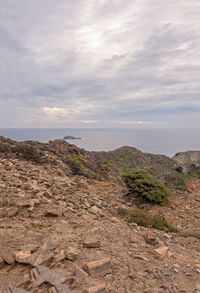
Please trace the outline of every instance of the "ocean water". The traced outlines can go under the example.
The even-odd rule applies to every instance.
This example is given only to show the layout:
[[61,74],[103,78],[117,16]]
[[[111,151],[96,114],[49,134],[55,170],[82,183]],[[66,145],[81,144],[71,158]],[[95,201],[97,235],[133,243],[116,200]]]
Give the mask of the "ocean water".
[[90,151],[104,151],[113,150],[123,146],[133,146],[145,152],[157,154],[164,154],[172,157],[178,152],[192,150],[200,150],[200,129],[127,129],[56,129],[32,129],[0,129],[0,136],[7,137],[17,141],[32,140],[36,140],[42,142],[47,142],[50,140],[61,139],[65,136],[70,135],[77,137],[81,137],[83,139],[72,140],[68,140],[68,142]]

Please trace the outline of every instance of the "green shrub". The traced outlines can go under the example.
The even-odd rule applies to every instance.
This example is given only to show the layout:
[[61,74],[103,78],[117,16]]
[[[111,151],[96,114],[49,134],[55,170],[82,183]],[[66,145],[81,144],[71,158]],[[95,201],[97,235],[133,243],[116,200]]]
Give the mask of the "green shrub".
[[69,155],[66,157],[67,159],[68,160],[72,163],[78,166],[80,166],[85,163],[84,157],[83,159],[80,155],[73,154],[75,155]]
[[83,175],[88,177],[97,178],[97,174],[92,170],[87,167],[86,166],[87,161],[82,157],[79,155],[75,154],[73,155],[69,155],[66,157],[67,161],[70,166],[73,173],[73,175]]
[[139,226],[150,227],[157,229],[162,230],[169,232],[177,232],[177,229],[176,229],[168,224],[166,220],[161,217],[160,215],[151,213],[151,212],[143,210],[141,210],[137,208],[136,208],[132,211],[131,211],[127,219],[130,222],[134,222],[138,224]]
[[1,153],[5,153],[9,152],[10,148],[9,150],[9,146],[5,145],[0,145],[0,151]]
[[40,162],[41,156],[41,155],[36,147],[31,145],[21,143],[17,143],[14,145],[9,146],[11,145],[4,144],[0,145],[0,152],[3,153],[8,154],[6,155],[10,156],[14,153],[15,154],[19,157],[27,160],[31,160],[36,162]]
[[133,171],[123,175],[122,177],[124,180],[128,189],[129,189],[129,193],[135,195],[140,198],[143,198],[148,201],[162,205],[166,204],[168,201],[169,192],[162,182],[161,182],[143,169],[135,169]]
[[30,145],[20,144],[15,146],[11,149],[12,152],[17,154],[18,156],[23,158],[27,160],[31,160],[39,163],[41,156],[39,152],[36,147]]

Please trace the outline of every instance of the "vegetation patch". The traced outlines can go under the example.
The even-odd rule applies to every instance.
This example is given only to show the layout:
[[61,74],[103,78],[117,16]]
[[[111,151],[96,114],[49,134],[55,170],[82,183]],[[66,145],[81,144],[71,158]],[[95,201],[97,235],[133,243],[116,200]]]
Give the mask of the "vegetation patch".
[[151,212],[143,210],[141,210],[137,208],[135,208],[135,209],[131,211],[127,218],[128,222],[133,222],[139,225],[140,226],[149,227],[157,229],[166,231],[167,232],[177,232],[177,229],[168,224],[166,220],[161,217],[160,215],[151,213]]
[[5,153],[9,152],[10,149],[8,145],[0,145],[0,151],[1,153]]
[[136,169],[128,173],[122,175],[122,177],[129,191],[129,194],[132,195],[139,197],[137,198],[142,198],[150,202],[162,205],[166,204],[168,202],[168,198],[170,194],[168,190],[164,185],[164,184],[150,174],[146,171],[142,169]]
[[69,164],[71,167],[72,171],[74,175],[83,175],[89,177],[97,178],[97,174],[92,170],[87,167],[87,161],[82,157],[79,155],[75,154],[73,155],[68,155],[66,158],[69,163]]
[[83,159],[80,155],[75,155],[77,154],[73,155],[69,155],[67,156],[67,160],[68,160],[72,163],[77,164],[75,165],[80,166],[85,163],[84,157]]
[[15,146],[4,144],[0,145],[0,152],[9,155],[15,154],[20,158],[26,159],[27,160],[31,160],[36,162],[40,162],[41,158],[41,155],[37,148],[34,146],[33,146],[26,144],[22,144],[18,143],[14,145]]
[[178,235],[182,237],[186,237],[185,238],[189,237],[193,237],[199,239],[200,239],[200,232],[180,232]]
[[41,156],[39,152],[36,147],[30,145],[20,144],[18,145],[17,145],[12,148],[12,152],[16,153],[19,156],[27,160],[31,160],[39,163]]

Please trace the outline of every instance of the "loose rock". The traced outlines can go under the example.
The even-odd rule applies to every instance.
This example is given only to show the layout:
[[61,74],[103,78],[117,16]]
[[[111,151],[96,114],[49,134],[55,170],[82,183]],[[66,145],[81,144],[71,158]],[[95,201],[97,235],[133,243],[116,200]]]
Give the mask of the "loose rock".
[[85,271],[89,273],[89,275],[97,277],[102,277],[109,273],[111,273],[111,261],[109,257],[101,260],[89,262],[84,265],[83,268]]
[[15,258],[13,253],[11,249],[9,248],[4,248],[6,247],[2,248],[1,247],[0,253],[1,257],[6,263],[10,265],[15,263]]
[[89,248],[99,248],[100,246],[100,242],[95,236],[89,235],[84,239],[83,245],[84,247]]
[[159,258],[164,258],[166,255],[169,249],[169,247],[165,246],[164,247],[160,247],[156,249],[155,248],[155,252],[161,257]]
[[68,246],[67,250],[65,251],[65,255],[66,259],[73,261],[77,258],[78,254],[78,252],[76,248],[72,246]]

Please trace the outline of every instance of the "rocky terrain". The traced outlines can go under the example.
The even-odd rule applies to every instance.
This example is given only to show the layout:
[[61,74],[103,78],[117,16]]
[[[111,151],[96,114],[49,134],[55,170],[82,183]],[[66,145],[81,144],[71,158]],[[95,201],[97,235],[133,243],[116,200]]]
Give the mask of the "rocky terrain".
[[[200,293],[200,182],[198,178],[184,173],[179,167],[185,167],[183,160],[171,159],[165,156],[159,156],[143,153],[133,148],[125,147],[115,151],[105,153],[87,152],[61,140],[44,144],[36,142],[17,143],[1,137],[0,142],[0,292],[24,293],[28,292],[41,293],[71,293],[75,292],[102,293],[114,292],[119,293],[176,293],[180,292],[191,293]],[[148,227],[142,227],[127,221],[127,215],[133,208],[135,203],[127,200],[125,186],[121,180],[120,173],[135,167],[145,168],[161,180],[173,191],[174,195],[167,206],[150,206],[152,213],[158,214],[165,218],[169,223],[178,229],[178,233],[169,233]]]
[[200,175],[200,151],[187,151],[189,152],[184,152],[178,153],[174,156],[174,160],[179,164],[179,167],[178,167],[181,172],[185,174],[189,174],[193,176],[194,177],[199,177]]

